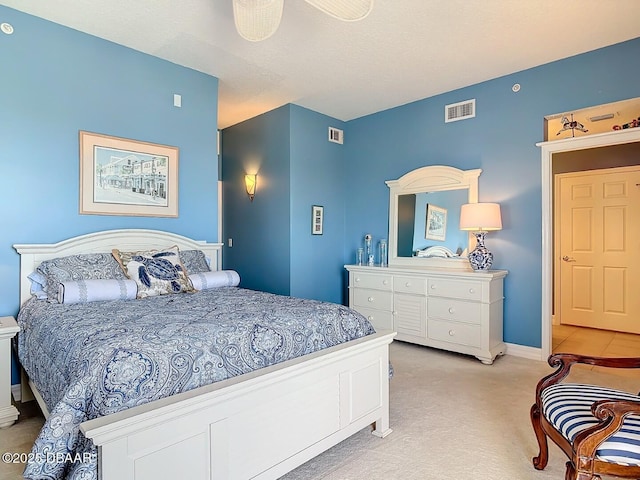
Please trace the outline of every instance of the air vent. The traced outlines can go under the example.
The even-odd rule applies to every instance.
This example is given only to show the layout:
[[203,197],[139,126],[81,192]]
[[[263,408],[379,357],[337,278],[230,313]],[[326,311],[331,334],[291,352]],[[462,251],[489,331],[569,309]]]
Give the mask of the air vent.
[[331,143],[332,142],[340,144],[343,144],[343,140],[344,134],[343,130],[338,129],[333,127],[329,127],[328,132],[328,139]]
[[465,101],[445,106],[445,123],[462,120],[475,117],[475,99]]

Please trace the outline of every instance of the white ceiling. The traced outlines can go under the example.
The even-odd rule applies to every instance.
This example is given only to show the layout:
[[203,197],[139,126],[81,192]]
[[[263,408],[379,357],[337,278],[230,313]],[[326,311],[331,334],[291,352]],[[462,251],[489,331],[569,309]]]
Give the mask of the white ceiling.
[[231,0],[0,0],[1,4],[135,49],[214,76],[219,77],[219,128],[224,128],[287,103],[293,103],[345,121],[469,85],[640,36],[640,0],[377,0],[370,15],[360,22],[343,22],[330,17],[301,0],[286,0],[281,27],[271,38],[257,44],[243,40],[234,29]]

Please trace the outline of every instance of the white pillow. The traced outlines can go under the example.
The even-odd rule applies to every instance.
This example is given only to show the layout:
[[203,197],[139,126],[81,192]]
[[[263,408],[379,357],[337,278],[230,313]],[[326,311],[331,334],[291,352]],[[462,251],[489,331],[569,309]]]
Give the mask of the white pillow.
[[97,280],[84,280],[63,282],[59,284],[57,302],[68,304],[110,300],[131,300],[136,298],[137,290],[137,283],[133,280],[110,279],[106,280],[95,279]]
[[203,290],[228,286],[237,286],[240,282],[239,274],[233,270],[223,270],[219,271],[214,271],[190,274],[189,279],[196,290]]

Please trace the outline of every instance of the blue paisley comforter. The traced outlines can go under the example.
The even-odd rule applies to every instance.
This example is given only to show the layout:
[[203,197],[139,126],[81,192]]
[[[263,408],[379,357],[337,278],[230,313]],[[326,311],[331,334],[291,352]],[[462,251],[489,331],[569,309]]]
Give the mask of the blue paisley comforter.
[[233,287],[224,287],[200,292],[160,296],[128,301],[107,301],[79,304],[53,304],[34,299],[25,302],[18,317],[21,330],[18,338],[19,358],[28,375],[38,388],[51,414],[34,445],[24,476],[30,479],[96,479],[96,448],[78,431],[81,422],[242,374],[373,333],[373,328],[363,316],[341,305],[276,295]]

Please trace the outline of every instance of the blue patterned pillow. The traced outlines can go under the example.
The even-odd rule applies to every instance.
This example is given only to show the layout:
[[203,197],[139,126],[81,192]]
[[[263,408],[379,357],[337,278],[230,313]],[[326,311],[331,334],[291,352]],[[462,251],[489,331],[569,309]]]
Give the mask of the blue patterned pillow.
[[43,261],[38,267],[36,271],[41,274],[46,278],[46,284],[45,289],[47,296],[47,300],[52,303],[57,303],[58,284],[68,281],[118,279],[127,279],[117,261],[108,253],[93,253],[91,254],[80,254],[57,258]]
[[160,295],[195,291],[185,272],[184,267],[180,261],[179,248],[174,246],[163,250],[155,250],[131,252],[123,252],[117,249],[112,250],[112,254],[121,266],[127,277],[135,281],[138,287],[137,292],[137,298],[142,298]]
[[180,250],[179,255],[180,255],[180,259],[187,273],[188,274],[210,272],[210,267],[204,253],[202,250]]

